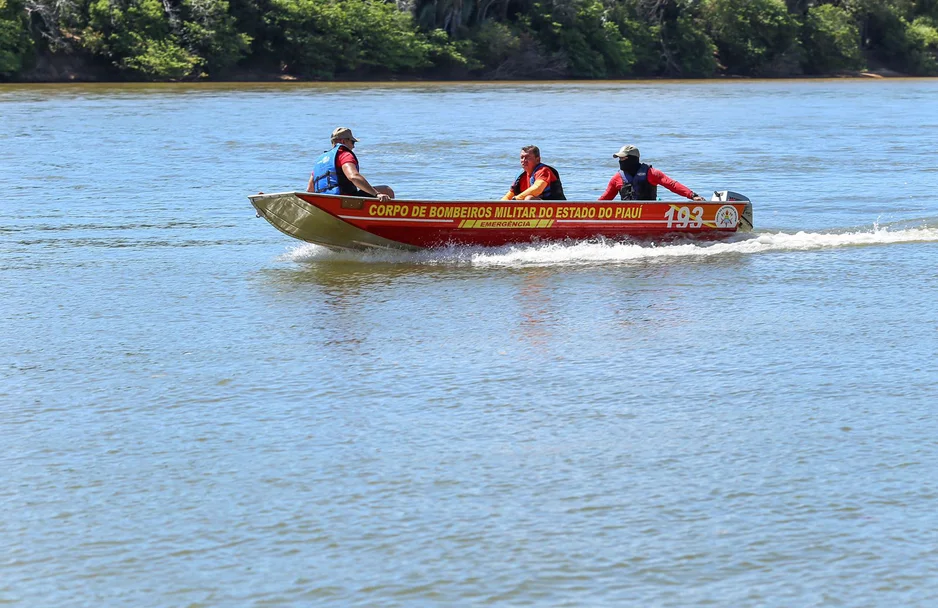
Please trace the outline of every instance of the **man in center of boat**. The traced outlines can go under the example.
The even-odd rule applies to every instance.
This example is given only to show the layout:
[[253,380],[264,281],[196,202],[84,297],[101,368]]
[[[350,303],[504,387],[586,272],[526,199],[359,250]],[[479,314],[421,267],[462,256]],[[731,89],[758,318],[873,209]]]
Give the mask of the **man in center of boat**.
[[540,152],[537,146],[529,145],[521,149],[520,161],[523,171],[516,179],[502,200],[566,200],[559,174],[554,168],[542,163],[540,157]]
[[380,201],[386,201],[394,198],[393,190],[387,186],[372,186],[359,171],[358,159],[352,150],[358,140],[349,128],[339,127],[333,131],[331,138],[332,149],[325,152],[317,159],[306,191],[319,193],[376,198]]
[[674,193],[695,201],[703,201],[704,199],[685,186],[650,165],[640,162],[640,153],[637,147],[630,145],[625,145],[613,157],[619,160],[620,169],[610,180],[599,200],[612,200],[618,194],[622,200],[635,201],[657,201],[657,186],[661,185]]

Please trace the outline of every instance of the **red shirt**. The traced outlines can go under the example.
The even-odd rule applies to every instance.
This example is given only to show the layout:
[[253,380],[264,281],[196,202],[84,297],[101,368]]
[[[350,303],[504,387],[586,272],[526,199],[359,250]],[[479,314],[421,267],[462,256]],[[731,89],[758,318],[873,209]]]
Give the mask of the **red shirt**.
[[[674,193],[689,199],[693,199],[694,194],[690,189],[671,178],[659,170],[649,166],[647,174],[647,179],[650,185],[655,186],[661,185]],[[610,180],[605,190],[598,200],[612,200],[618,196],[620,191],[623,186],[623,180],[621,175],[618,171]]]
[[530,179],[529,175],[525,172],[521,178],[519,185],[521,192],[525,191],[535,182],[540,180],[545,182],[548,188],[556,180],[553,173],[545,166],[543,165],[535,171],[533,176],[533,180]]
[[336,161],[337,169],[341,171],[344,164],[349,163],[353,163],[358,169],[358,164],[354,155],[354,154],[343,146],[339,150],[336,157]]

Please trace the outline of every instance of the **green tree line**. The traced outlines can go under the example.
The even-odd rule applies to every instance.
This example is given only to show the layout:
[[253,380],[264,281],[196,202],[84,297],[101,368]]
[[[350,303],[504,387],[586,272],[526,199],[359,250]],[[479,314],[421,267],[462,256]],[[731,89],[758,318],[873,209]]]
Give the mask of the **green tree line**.
[[702,78],[726,75],[761,77],[831,74],[881,68],[912,75],[938,75],[938,0],[396,0],[137,0],[0,0],[0,80],[79,78],[117,80],[263,79],[281,77],[309,79],[446,78],[524,79],[529,78],[581,78],[588,79],[656,77]]

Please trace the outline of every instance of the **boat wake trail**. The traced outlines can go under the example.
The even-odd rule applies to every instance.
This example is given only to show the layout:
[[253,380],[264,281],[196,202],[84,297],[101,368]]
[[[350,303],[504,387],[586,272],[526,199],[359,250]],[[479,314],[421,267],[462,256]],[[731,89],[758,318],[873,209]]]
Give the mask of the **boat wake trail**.
[[296,262],[340,261],[347,262],[469,266],[476,267],[510,267],[576,265],[664,261],[672,259],[756,254],[774,252],[804,251],[911,243],[938,242],[938,228],[921,227],[897,230],[875,227],[866,231],[811,233],[758,232],[736,235],[721,242],[677,241],[660,244],[605,241],[582,241],[538,243],[500,247],[480,247],[454,246],[415,252],[380,250],[361,252],[334,252],[322,247],[309,244],[296,247],[284,255],[283,259]]

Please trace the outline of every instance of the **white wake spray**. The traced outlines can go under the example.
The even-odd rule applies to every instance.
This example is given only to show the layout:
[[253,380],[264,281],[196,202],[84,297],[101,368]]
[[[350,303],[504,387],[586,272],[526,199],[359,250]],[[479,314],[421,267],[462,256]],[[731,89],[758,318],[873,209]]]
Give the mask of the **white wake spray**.
[[334,252],[319,246],[308,244],[297,247],[285,254],[284,259],[297,262],[326,261],[356,261],[366,263],[401,263],[431,265],[460,265],[478,267],[516,267],[624,263],[659,259],[759,254],[768,252],[807,251],[838,248],[887,245],[907,243],[938,242],[938,229],[925,227],[892,230],[875,227],[867,231],[816,233],[803,232],[791,233],[760,232],[735,235],[729,239],[717,242],[681,241],[660,244],[605,241],[579,241],[525,244],[499,247],[455,246],[416,252],[381,250],[362,252]]

